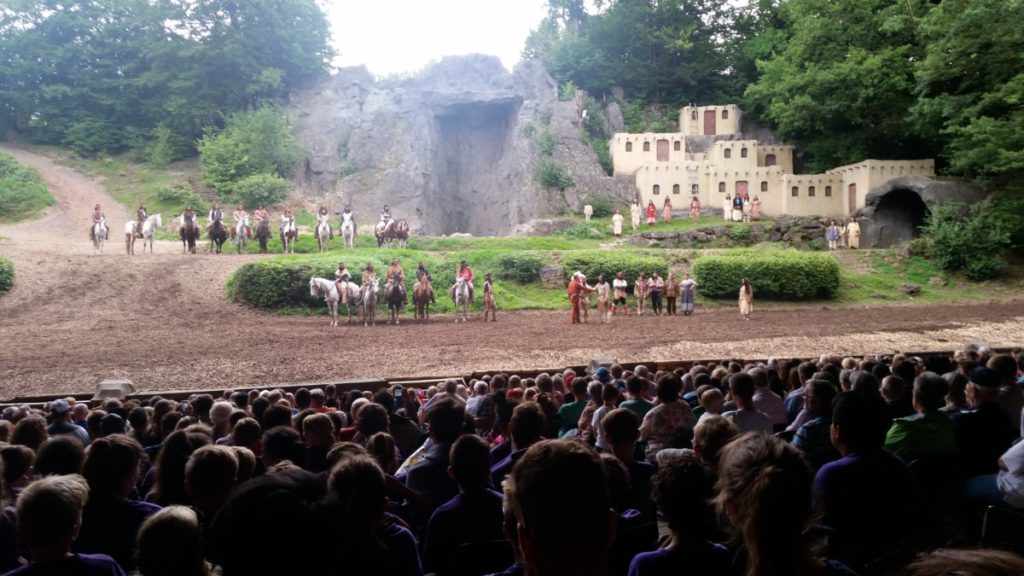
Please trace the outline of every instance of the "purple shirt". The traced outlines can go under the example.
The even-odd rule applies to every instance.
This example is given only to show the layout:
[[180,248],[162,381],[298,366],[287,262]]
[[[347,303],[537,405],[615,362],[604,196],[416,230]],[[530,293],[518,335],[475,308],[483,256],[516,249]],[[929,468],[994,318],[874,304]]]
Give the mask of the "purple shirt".
[[2,576],[125,576],[125,572],[121,568],[113,559],[106,555],[75,554],[59,561],[42,564],[31,564],[6,573]]
[[123,500],[118,502],[107,504],[87,505],[83,513],[83,519],[80,534],[71,547],[74,552],[110,555],[123,569],[132,570],[135,566],[135,553],[138,530],[146,518],[160,510],[161,506],[152,503],[132,500]]
[[460,493],[437,509],[431,517],[428,524],[424,550],[424,568],[429,571],[441,571],[454,560],[458,547],[467,543],[499,540],[503,538],[503,530],[502,494],[489,489],[483,489]]
[[789,421],[786,409],[785,402],[778,396],[773,393],[769,387],[755,389],[753,397],[753,403],[756,410],[765,414],[771,419],[773,425],[786,425]]
[[730,552],[722,545],[711,542],[703,542],[692,548],[679,550],[671,550],[661,549],[636,555],[630,564],[628,576],[672,576],[680,574],[713,575],[725,576],[735,573]]

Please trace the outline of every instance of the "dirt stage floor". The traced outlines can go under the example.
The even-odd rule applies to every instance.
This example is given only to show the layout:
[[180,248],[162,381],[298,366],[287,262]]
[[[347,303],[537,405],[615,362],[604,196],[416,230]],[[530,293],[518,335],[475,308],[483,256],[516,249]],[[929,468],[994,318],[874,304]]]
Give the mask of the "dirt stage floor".
[[[497,323],[483,323],[478,316],[465,324],[454,324],[449,316],[436,316],[426,325],[407,319],[399,326],[329,326],[325,316],[280,316],[239,306],[227,300],[223,288],[226,278],[241,263],[260,256],[182,255],[180,243],[158,241],[155,254],[125,255],[123,225],[133,216],[106,194],[102,186],[42,156],[11,148],[2,149],[38,169],[59,201],[41,220],[0,227],[0,252],[15,261],[17,280],[14,289],[0,300],[0,399],[42,394],[91,391],[104,378],[129,378],[142,390],[237,387],[373,376],[397,377],[457,375],[479,370],[551,368],[584,363],[597,353],[626,362],[731,357],[804,356],[829,351],[844,353],[885,353],[901,350],[953,349],[975,339],[999,347],[1024,343],[1024,308],[1021,301],[956,306],[932,305],[843,308],[790,306],[757,308],[752,321],[744,321],[734,309],[700,310],[693,317],[616,317],[610,326],[594,323],[571,327],[567,313],[535,312],[499,313]],[[103,255],[95,255],[86,234],[92,205],[101,203],[111,224],[111,236]]]

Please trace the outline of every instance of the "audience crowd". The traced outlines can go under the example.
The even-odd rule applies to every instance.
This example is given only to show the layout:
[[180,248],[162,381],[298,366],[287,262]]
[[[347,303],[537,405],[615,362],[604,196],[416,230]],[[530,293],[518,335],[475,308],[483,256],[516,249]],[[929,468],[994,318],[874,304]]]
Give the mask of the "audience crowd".
[[949,357],[847,357],[825,354],[816,361],[721,362],[668,372],[603,366],[589,374],[491,375],[465,385],[454,379],[422,391],[395,386],[373,391],[321,389],[229,391],[191,396],[186,402],[167,399],[84,401],[58,399],[41,408],[7,406],[0,421],[0,493],[0,573],[102,575],[314,574],[449,575],[746,575],[843,576],[857,574],[1023,574],[1024,559],[1007,550],[947,547],[977,543],[981,514],[987,507],[1024,508],[1024,443],[1016,443],[1022,432],[1024,358],[972,346]]

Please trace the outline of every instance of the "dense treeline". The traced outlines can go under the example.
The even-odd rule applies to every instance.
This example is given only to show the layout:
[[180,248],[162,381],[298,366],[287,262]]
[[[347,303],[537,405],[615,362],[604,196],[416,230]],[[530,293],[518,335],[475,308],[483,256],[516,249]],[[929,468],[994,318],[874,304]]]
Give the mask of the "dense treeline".
[[595,95],[608,95],[616,85],[624,89],[627,107],[659,105],[670,111],[687,103],[738,102],[754,118],[773,126],[785,140],[796,145],[805,169],[815,170],[872,157],[882,158],[938,156],[942,170],[983,180],[997,188],[1015,186],[1024,174],[1024,36],[1020,32],[1024,9],[1022,0],[858,0],[751,0],[741,6],[713,0],[548,0],[549,15],[527,40],[523,55],[542,59],[560,83],[573,83]]
[[85,155],[134,149],[143,152],[151,159],[162,163],[195,153],[197,142],[207,128],[222,126],[227,115],[266,102],[278,101],[298,86],[327,73],[332,56],[327,19],[314,0],[113,0],[105,2],[62,0],[9,0],[0,10],[0,136],[12,132],[29,137],[34,142],[67,146]]

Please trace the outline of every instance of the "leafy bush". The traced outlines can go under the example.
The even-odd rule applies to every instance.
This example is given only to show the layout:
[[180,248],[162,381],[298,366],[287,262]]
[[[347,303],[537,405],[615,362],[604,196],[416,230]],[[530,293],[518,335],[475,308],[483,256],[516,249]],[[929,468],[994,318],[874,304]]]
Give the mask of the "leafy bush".
[[199,142],[200,162],[205,179],[217,192],[230,195],[237,184],[249,176],[265,174],[288,178],[302,154],[295,143],[291,127],[279,109],[265,105],[251,112],[236,114],[229,117],[225,129],[219,132],[208,131]]
[[741,223],[735,225],[728,230],[728,234],[733,240],[740,241],[745,241],[750,239],[751,235],[750,225]]
[[720,256],[706,256],[697,260],[693,268],[696,281],[704,295],[714,298],[737,297],[742,277],[748,278],[757,296],[770,299],[793,300],[835,297],[840,285],[840,268],[838,262],[828,254],[819,254],[790,250],[743,250]]
[[590,223],[586,222],[581,222],[569,228],[559,231],[557,234],[562,237],[574,239],[602,239],[608,236],[597,227]]
[[607,196],[589,197],[588,201],[592,207],[593,211],[593,217],[598,218],[611,217],[614,213],[617,205],[617,201],[615,198]]
[[539,271],[545,260],[538,254],[530,252],[510,252],[500,256],[497,262],[497,277],[502,279],[515,281],[523,284],[539,280]]
[[243,179],[235,184],[232,192],[229,196],[233,201],[242,203],[248,206],[256,206],[257,204],[272,205],[282,201],[287,197],[291,189],[291,183],[273,174],[254,174]]
[[54,204],[55,200],[36,171],[20,164],[12,157],[6,154],[0,153],[0,221],[11,221],[35,217],[43,208]]
[[165,125],[160,125],[153,129],[150,135],[150,139],[144,144],[143,155],[146,161],[157,167],[163,167],[175,161],[188,157],[192,151],[192,145],[187,138]]
[[0,293],[7,292],[14,284],[15,275],[13,262],[0,254]]
[[198,205],[201,201],[200,197],[196,194],[190,184],[185,183],[160,186],[155,190],[155,196],[158,201],[162,203],[185,207]]
[[82,156],[94,156],[102,152],[116,152],[124,147],[123,130],[119,127],[106,120],[98,118],[86,118],[70,125],[64,136],[63,144]]
[[534,124],[530,122],[526,122],[522,127],[521,131],[523,136],[526,138],[532,138],[536,130]]
[[552,119],[553,113],[553,108],[547,107],[541,111],[540,118],[542,124],[546,126],[550,125]]
[[537,181],[547,188],[556,188],[561,190],[574,185],[574,181],[571,175],[566,168],[557,162],[549,159],[541,162],[538,166],[536,174]]
[[967,277],[976,280],[993,278],[1006,268],[1005,256],[1011,246],[1011,232],[1014,220],[994,215],[990,201],[972,206],[969,211],[963,204],[947,203],[941,205],[928,218],[921,231],[928,240],[927,256],[946,271],[963,271]]
[[668,269],[668,263],[664,258],[612,252],[589,252],[581,251],[566,256],[562,263],[568,275],[578,270],[584,273],[589,280],[594,279],[603,274],[609,281],[621,270],[624,274],[624,278],[631,284],[641,272],[648,276],[656,271],[665,276]]
[[577,92],[577,88],[572,80],[568,80],[561,88],[560,96],[560,100],[565,101],[570,101],[574,99]]
[[540,131],[538,135],[538,144],[542,154],[549,157],[553,155],[556,142],[554,135],[549,126],[545,126]]
[[327,263],[317,268],[304,264],[299,264],[270,260],[262,260],[245,264],[237,269],[229,281],[229,293],[236,302],[259,308],[277,308],[287,306],[310,306],[315,304],[314,299],[310,296],[309,283],[310,276],[333,277],[333,271]]

